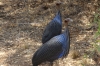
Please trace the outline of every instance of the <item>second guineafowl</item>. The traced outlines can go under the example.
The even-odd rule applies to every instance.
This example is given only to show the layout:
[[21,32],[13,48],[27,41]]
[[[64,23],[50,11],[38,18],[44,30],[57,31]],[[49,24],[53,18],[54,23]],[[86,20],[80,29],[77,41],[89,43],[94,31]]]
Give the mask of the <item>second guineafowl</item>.
[[42,42],[43,44],[49,40],[53,37],[57,35],[61,34],[62,25],[62,21],[60,9],[61,2],[57,2],[59,3],[56,3],[57,9],[58,11],[56,15],[50,23],[48,23],[43,33],[42,40]]
[[52,38],[40,47],[35,53],[32,59],[32,62],[33,66],[37,66],[42,63],[48,61],[51,63],[51,66],[53,65],[53,61],[58,59],[59,58],[67,56],[69,52],[70,46],[70,42],[69,33],[67,25],[68,22],[72,20],[68,18],[68,19],[65,20],[66,29],[63,33]]

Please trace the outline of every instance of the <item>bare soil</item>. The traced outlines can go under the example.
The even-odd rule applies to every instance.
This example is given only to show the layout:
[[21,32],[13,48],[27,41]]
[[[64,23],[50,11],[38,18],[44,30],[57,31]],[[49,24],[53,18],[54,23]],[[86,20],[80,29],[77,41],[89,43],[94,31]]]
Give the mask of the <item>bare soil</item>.
[[[37,0],[39,1],[31,0],[0,0],[0,66],[32,66],[32,64],[31,60],[34,53],[42,44],[41,41],[41,37],[44,29],[47,23],[48,23],[52,20],[55,15],[57,11],[56,12],[55,2],[58,2],[55,0],[46,0],[48,1],[42,0]],[[100,64],[95,62],[93,54],[93,46],[92,44],[94,40],[94,36],[96,31],[97,31],[97,24],[94,24],[93,21],[94,16],[97,11],[98,8],[100,8],[100,1],[98,0],[61,0],[61,2],[63,2],[61,10],[62,12],[62,16],[63,20],[68,17],[73,19],[75,21],[71,23],[69,23],[70,36],[71,40],[71,46],[69,54],[66,58],[57,60],[54,62],[54,66],[100,66]],[[39,66],[47,66],[50,64],[48,63],[44,63]],[[98,58],[100,58],[99,56]],[[64,27],[63,28],[64,30]]]

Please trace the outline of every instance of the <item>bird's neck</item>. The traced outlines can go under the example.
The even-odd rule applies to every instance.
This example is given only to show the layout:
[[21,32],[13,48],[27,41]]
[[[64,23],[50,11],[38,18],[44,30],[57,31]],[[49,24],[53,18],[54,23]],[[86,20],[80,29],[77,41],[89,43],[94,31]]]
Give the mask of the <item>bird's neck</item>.
[[60,11],[59,10],[56,14],[55,18],[54,19],[55,21],[56,19],[58,23],[62,24],[62,19]]
[[69,30],[68,31],[68,26],[66,26],[64,33],[67,37],[68,36]]
[[56,10],[57,9],[58,12],[60,10],[60,6],[57,6]]
[[57,15],[60,15],[61,17],[61,13],[60,10],[58,10]]

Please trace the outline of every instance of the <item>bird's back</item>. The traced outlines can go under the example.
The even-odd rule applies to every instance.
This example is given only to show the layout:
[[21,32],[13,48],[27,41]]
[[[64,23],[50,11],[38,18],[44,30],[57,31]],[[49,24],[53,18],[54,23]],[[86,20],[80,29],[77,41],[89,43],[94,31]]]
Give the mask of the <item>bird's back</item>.
[[43,44],[48,41],[53,37],[58,35],[61,34],[62,24],[62,20],[60,11],[59,10],[53,20],[49,23],[48,24],[45,29],[43,33],[42,40],[42,42]]
[[[38,49],[34,55],[32,61],[34,66],[34,64],[39,64],[43,62],[48,61],[52,62],[57,59],[62,57],[66,54],[64,53],[68,53],[65,51],[69,49],[69,43],[67,46],[67,42],[66,44],[67,40],[66,35],[65,34],[61,34],[61,35],[56,36],[51,39],[44,44]],[[67,48],[67,49],[66,50],[66,48]]]

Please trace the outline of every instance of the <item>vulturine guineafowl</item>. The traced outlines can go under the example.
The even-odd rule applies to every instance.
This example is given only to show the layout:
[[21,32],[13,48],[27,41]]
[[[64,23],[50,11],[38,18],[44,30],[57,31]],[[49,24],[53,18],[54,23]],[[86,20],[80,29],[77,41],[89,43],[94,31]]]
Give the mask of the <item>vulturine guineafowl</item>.
[[53,37],[57,35],[61,34],[62,24],[62,19],[60,9],[61,2],[57,2],[59,3],[56,3],[57,9],[58,11],[56,15],[50,23],[48,23],[43,33],[42,40],[42,42],[43,44],[49,40]]
[[40,47],[35,53],[32,59],[32,62],[33,66],[37,66],[42,63],[48,61],[50,62],[51,66],[53,66],[53,61],[58,59],[59,58],[63,57],[63,58],[68,55],[70,47],[70,40],[69,33],[67,25],[68,22],[73,21],[69,18],[68,17],[65,21],[66,29],[63,33],[52,38]]

